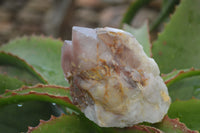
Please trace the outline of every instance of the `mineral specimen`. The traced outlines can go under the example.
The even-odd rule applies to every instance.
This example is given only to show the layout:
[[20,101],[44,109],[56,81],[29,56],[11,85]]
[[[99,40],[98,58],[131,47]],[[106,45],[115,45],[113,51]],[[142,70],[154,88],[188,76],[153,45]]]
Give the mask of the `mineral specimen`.
[[74,104],[78,106],[85,115],[100,126],[105,127],[127,127],[138,123],[145,122],[155,123],[161,121],[164,116],[167,112],[170,104],[170,99],[167,88],[161,77],[159,76],[160,72],[158,67],[154,60],[145,54],[142,47],[134,37],[127,32],[117,29],[107,27],[94,29],[79,27],[73,27],[72,37],[72,41],[66,41],[62,49],[62,67],[66,78],[71,84],[71,93]]

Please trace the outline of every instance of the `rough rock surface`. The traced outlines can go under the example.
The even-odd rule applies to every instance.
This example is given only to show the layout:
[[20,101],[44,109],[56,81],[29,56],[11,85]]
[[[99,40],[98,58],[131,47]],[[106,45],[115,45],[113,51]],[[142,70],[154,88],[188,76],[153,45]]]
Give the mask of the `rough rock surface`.
[[71,84],[71,94],[73,98],[73,102],[82,110],[88,118],[103,127],[127,127],[138,123],[145,122],[155,123],[161,121],[164,116],[167,112],[170,104],[170,99],[167,88],[161,77],[159,76],[160,72],[158,67],[154,60],[145,54],[142,47],[134,37],[130,34],[121,30],[107,27],[94,29],[78,27],[73,27],[72,36],[72,41],[66,41],[62,50],[62,66],[66,77]]

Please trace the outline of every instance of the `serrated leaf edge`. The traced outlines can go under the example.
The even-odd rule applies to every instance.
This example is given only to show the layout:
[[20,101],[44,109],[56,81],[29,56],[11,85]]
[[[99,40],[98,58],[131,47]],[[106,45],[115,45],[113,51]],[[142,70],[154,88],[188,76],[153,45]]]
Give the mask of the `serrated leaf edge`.
[[46,121],[42,120],[40,120],[39,124],[35,127],[28,126],[28,130],[27,133],[30,133],[37,129],[42,125],[47,123],[56,119],[58,119],[66,114],[61,114],[61,116],[57,117],[56,117],[52,115],[51,115],[50,119]]
[[[165,81],[165,83],[168,87],[175,82],[179,81],[180,80],[185,78],[190,77],[197,75],[200,75],[200,69],[199,69],[189,68],[191,69],[181,70],[174,70],[168,74],[163,74],[162,76],[163,78],[166,77],[171,74],[177,71],[180,71],[178,73]],[[193,73],[196,72],[195,74]]]
[[[6,90],[4,94],[0,95],[0,98],[5,98],[16,95],[27,95],[31,94],[40,95],[44,95],[48,96],[52,98],[58,98],[58,96],[60,100],[61,99],[71,104],[72,104],[72,101],[66,96],[67,97],[63,96],[60,96],[52,95],[48,93],[41,93],[33,91],[33,90],[29,92],[22,94],[16,92],[18,92],[29,89],[42,88],[46,88],[50,87],[48,88],[64,89],[69,90],[69,88],[59,86],[53,85],[49,85],[37,84],[37,85],[29,87],[30,86],[22,86],[21,88],[14,90]],[[2,96],[8,93],[11,93],[11,95],[6,96]]]
[[[65,106],[80,114],[82,113],[73,103],[70,98],[66,95],[67,96],[62,96],[51,94],[44,92],[37,92],[32,90],[28,92],[21,94],[16,92],[19,92],[25,90],[23,89],[40,88],[48,88],[52,87],[58,89],[65,89],[69,90],[69,88],[65,88],[60,86],[50,85],[42,85],[40,84],[35,86],[29,87],[25,86],[19,89],[15,90],[7,90],[4,94],[0,95],[0,106],[4,106],[8,104],[17,103],[25,101],[34,100],[40,100],[43,101],[56,103],[56,104]],[[41,99],[42,98],[38,99],[38,97],[35,98],[31,97],[27,97],[32,95],[37,96],[46,96],[52,99],[46,99],[46,98],[41,100]],[[15,96],[24,96],[28,99],[22,99],[24,98],[16,100],[17,97]],[[12,99],[14,96],[15,100]],[[13,101],[8,101],[10,99]],[[1,100],[2,98],[2,102]],[[60,101],[57,101],[58,100]]]
[[43,83],[46,84],[48,83],[47,80],[46,80],[42,77],[40,73],[37,72],[34,68],[34,67],[29,64],[23,59],[9,52],[1,51],[0,50],[0,54],[2,54],[10,56],[15,58],[24,63],[26,66],[23,66],[32,74]]
[[2,45],[2,46],[10,43],[14,41],[23,39],[24,38],[29,38],[36,37],[40,37],[44,39],[51,39],[55,41],[59,41],[63,42],[63,40],[59,37],[60,38],[56,38],[51,35],[45,36],[47,35],[41,34],[39,35],[33,34],[29,35],[24,35],[21,37],[18,36],[13,39],[10,39],[9,41]]
[[174,119],[170,119],[167,115],[163,118],[163,122],[165,120],[173,123],[173,128],[176,128],[181,127],[179,129],[183,131],[185,133],[200,133],[198,131],[194,131],[188,128],[184,123],[180,122],[180,120],[178,118]]
[[147,133],[152,133],[150,130],[155,131],[153,133],[165,133],[159,129],[158,129],[154,127],[143,125],[135,125],[131,127],[128,127],[128,129],[133,129],[133,130],[137,129],[135,130],[145,131]]
[[[171,20],[174,15],[175,15],[176,11],[180,6],[181,2],[180,4],[176,5],[174,11],[174,12],[169,15],[170,20]],[[152,49],[154,45],[154,44],[158,39],[165,31],[166,30],[164,30],[161,32],[156,33],[158,34],[157,38],[152,44]],[[171,22],[172,21],[168,21],[170,22],[167,22],[163,24],[164,26],[164,28],[162,29],[166,29],[167,27]],[[153,55],[152,56],[153,58]]]

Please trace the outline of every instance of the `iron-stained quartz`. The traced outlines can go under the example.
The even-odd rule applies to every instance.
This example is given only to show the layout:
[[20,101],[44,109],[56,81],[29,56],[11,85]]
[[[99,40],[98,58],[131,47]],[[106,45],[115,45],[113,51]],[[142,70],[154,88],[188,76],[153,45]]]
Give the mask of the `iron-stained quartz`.
[[66,78],[71,84],[71,94],[74,104],[78,106],[85,115],[100,126],[105,127],[127,127],[138,123],[145,122],[155,123],[161,121],[164,116],[167,112],[170,104],[170,99],[167,88],[161,77],[159,76],[160,72],[158,66],[153,59],[147,56],[144,52],[142,47],[134,37],[127,32],[118,29],[110,28],[98,28],[94,29],[79,27],[73,27],[72,37],[72,41],[65,41],[62,51],[62,66]]

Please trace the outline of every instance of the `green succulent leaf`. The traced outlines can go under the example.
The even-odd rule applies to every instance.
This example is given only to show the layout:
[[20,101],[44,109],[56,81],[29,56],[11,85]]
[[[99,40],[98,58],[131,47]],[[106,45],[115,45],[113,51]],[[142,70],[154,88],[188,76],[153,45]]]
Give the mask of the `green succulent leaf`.
[[160,130],[153,127],[146,126],[142,125],[138,125],[128,128],[101,128],[94,123],[83,116],[81,115],[63,115],[59,118],[53,117],[48,121],[41,121],[39,125],[36,127],[29,127],[29,129],[28,133],[32,132],[33,133],[44,133],[42,132],[54,133],[59,131],[61,133],[102,133],[121,133],[119,132],[128,133],[162,133]]
[[196,98],[200,99],[200,74],[199,76],[195,76],[183,79],[169,86],[168,91],[169,89],[169,94],[173,102],[174,101],[177,99],[182,100],[188,100],[192,98],[192,97],[196,97]]
[[8,52],[13,54],[24,60],[34,68],[32,69],[36,70],[36,72],[41,74],[41,75],[49,84],[53,84],[58,85],[67,86],[69,85],[65,80],[62,69],[61,68],[61,48],[63,44],[63,42],[59,40],[57,40],[50,38],[40,37],[36,36],[32,36],[30,37],[25,37],[16,39],[11,41],[7,44],[2,46],[0,49],[0,51]]
[[16,133],[27,132],[28,128],[28,126],[37,126],[39,122],[40,119],[47,120],[49,119],[51,115],[59,116],[61,112],[59,112],[59,108],[55,106],[50,103],[45,102],[33,101],[29,101],[27,102],[23,102],[16,104],[11,104],[6,106],[0,107],[0,132],[5,133]]
[[175,7],[179,2],[181,0],[163,0],[162,8],[160,13],[159,15],[154,21],[151,25],[150,27],[150,31],[152,31],[156,28],[168,17],[169,17],[170,13],[172,13]]
[[104,133],[163,133],[162,131],[154,127],[147,126],[143,125],[134,125],[134,126],[126,128],[104,128]]
[[192,100],[184,101],[176,101],[172,103],[168,112],[168,116],[171,118],[179,118],[181,122],[185,123],[187,127],[193,130],[197,130],[200,131],[200,100],[196,99],[190,99]]
[[55,132],[64,133],[101,133],[101,129],[98,127],[92,122],[83,116],[79,115],[62,115],[62,116],[57,118],[55,117],[50,117],[52,118],[48,121],[40,121],[40,124],[36,127],[29,127],[29,129],[28,133],[57,133]]
[[[17,67],[6,65],[2,65],[4,66],[0,66],[0,74],[13,78],[19,80],[25,84],[23,85],[28,85],[30,86],[35,85],[39,83],[43,83],[42,82],[30,73],[27,71],[23,69]],[[12,88],[8,88],[6,89],[10,89]],[[17,89],[16,87],[15,89]]]
[[149,37],[150,39],[149,35],[148,24],[147,22],[145,23],[144,24],[144,25],[137,29],[134,28],[128,25],[124,25],[123,28],[125,31],[130,32],[136,39],[137,37],[138,42],[142,45],[145,52],[148,56],[149,56],[153,55],[151,53],[151,45]]
[[4,106],[10,104],[18,103],[28,101],[42,101],[54,103],[65,106],[75,111],[80,113],[80,111],[77,107],[73,105],[70,99],[69,88],[60,87],[56,86],[48,85],[36,85],[38,86],[28,87],[23,87],[19,89],[10,91],[8,91],[0,96],[0,106]]
[[200,70],[198,69],[190,68],[192,69],[177,70],[171,72],[171,73],[164,75],[162,75],[162,77],[168,87],[174,83],[181,80],[182,79],[194,76],[200,75]]
[[5,74],[12,77],[17,78],[25,82],[30,85],[33,85],[37,83],[42,83],[46,84],[48,82],[44,79],[43,79],[39,73],[35,71],[35,69],[24,60],[10,53],[7,53],[3,51],[0,51],[0,72],[1,74]]
[[76,115],[72,114],[74,115],[63,115],[60,117],[59,118],[53,117],[50,120],[46,121],[40,121],[40,124],[36,127],[29,127],[29,129],[28,133],[32,132],[35,133],[41,133],[46,132],[51,133],[61,131],[64,133],[66,132],[67,133],[81,132],[94,133],[96,132],[101,133],[122,133],[120,132],[127,133],[162,133],[164,132],[169,133],[173,132],[180,133],[198,133],[197,131],[193,131],[187,128],[184,124],[180,122],[176,119],[171,119],[167,116],[166,115],[162,122],[152,125],[154,126],[139,125],[135,125],[131,127],[123,128],[101,128],[99,127],[91,121],[81,115]]
[[173,101],[175,101],[177,99],[184,100],[188,100],[192,98],[193,97],[200,98],[200,82],[199,84],[200,78],[200,70],[198,69],[190,68],[192,69],[176,70],[166,75],[162,75],[163,78],[165,82],[168,87],[169,94],[172,100]]
[[162,121],[163,122],[160,122],[156,124],[152,125],[155,127],[161,130],[166,133],[198,133],[198,131],[193,131],[187,128],[185,124],[180,122],[179,119],[171,119],[167,116],[165,116]]
[[170,22],[167,25],[163,32],[159,35],[158,40],[154,42],[152,52],[153,52],[153,56],[154,58],[158,64],[162,73],[167,73],[171,71],[176,68],[177,69],[184,69],[193,67],[196,68],[200,67],[199,56],[200,58],[200,51],[199,53],[200,47],[200,36],[199,38],[200,32],[200,14],[199,10],[200,6],[200,1],[198,0],[193,0],[192,2],[187,0],[182,0],[180,4],[177,8],[175,13],[172,17]]
[[0,94],[4,93],[6,89],[10,89],[11,90],[22,87],[23,84],[24,86],[24,82],[21,81],[15,78],[9,77],[10,76],[0,74]]

